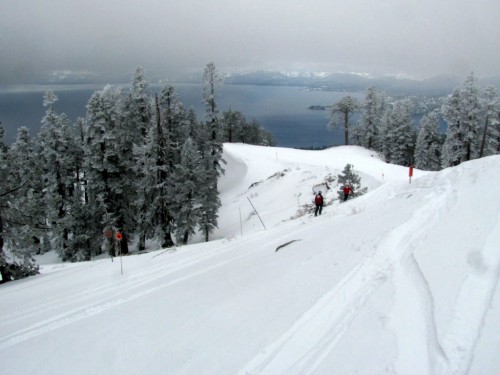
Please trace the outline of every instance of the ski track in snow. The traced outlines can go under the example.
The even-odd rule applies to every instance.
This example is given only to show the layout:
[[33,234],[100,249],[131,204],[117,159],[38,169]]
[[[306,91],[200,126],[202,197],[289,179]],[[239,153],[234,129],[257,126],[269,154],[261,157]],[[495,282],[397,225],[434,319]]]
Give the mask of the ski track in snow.
[[[41,305],[37,305],[31,309],[15,313],[2,319],[0,327],[46,312],[58,309],[65,312],[46,319],[10,334],[0,337],[0,350],[4,349],[49,332],[106,311],[112,308],[134,300],[223,266],[236,260],[262,250],[261,238],[249,239],[256,243],[252,251],[243,253],[235,252],[232,245],[222,246],[219,250],[210,252],[204,255],[196,253],[185,259],[181,259],[175,262],[147,267],[144,271],[139,271],[117,282],[111,282],[106,285],[83,291],[70,298],[64,298],[54,299]],[[141,291],[143,286],[182,270],[182,276]],[[213,259],[224,254],[223,260],[214,264]],[[211,266],[206,267],[202,263],[212,258]],[[194,271],[186,272],[187,267],[198,267]],[[83,306],[81,305],[84,300],[94,300]],[[282,241],[284,236],[276,239],[273,244],[277,241]],[[228,256],[227,253],[233,251],[234,256]],[[130,292],[137,289],[141,290],[134,294]],[[69,308],[76,304],[79,308]],[[124,295],[120,298],[113,297]]]
[[[439,218],[438,211],[446,202],[446,194],[436,194],[432,191],[429,195],[429,203],[414,212],[408,220],[396,228],[378,244],[377,249],[347,275],[330,291],[325,294],[288,329],[284,334],[253,358],[244,368],[239,371],[237,375],[293,374],[302,375],[313,374],[341,340],[344,334],[361,311],[363,306],[380,286],[390,280],[396,285],[404,282],[412,288],[417,296],[419,307],[416,312],[413,305],[399,306],[413,318],[420,319],[425,328],[422,339],[428,347],[428,358],[418,358],[424,365],[422,373],[426,373],[436,365],[442,368],[446,363],[446,355],[438,342],[434,317],[432,296],[428,285],[413,255],[413,247],[406,245],[425,233],[427,229]],[[408,343],[406,352],[400,353],[403,368],[401,373],[405,373],[404,359],[408,358],[415,354],[412,350],[412,345]],[[290,362],[290,358],[295,358],[295,362]]]
[[[434,301],[430,287],[415,257],[414,250],[414,244],[430,230],[440,218],[440,212],[445,208],[450,196],[448,191],[440,191],[429,195],[429,202],[421,208],[415,211],[410,220],[399,226],[382,246],[388,248],[393,255],[398,254],[395,260],[397,266],[392,279],[395,290],[395,304],[393,312],[397,319],[392,322],[395,332],[406,332],[406,334],[398,336],[399,353],[395,363],[396,373],[407,374],[435,374],[436,370],[446,368],[448,359],[438,340],[434,308]],[[426,353],[426,356],[418,355],[418,353]]]
[[500,242],[500,212],[498,212],[496,222],[487,239],[481,255],[487,268],[482,272],[470,273],[461,287],[454,309],[454,314],[442,340],[444,349],[449,359],[449,368],[439,374],[451,374],[458,375],[467,374],[472,362],[474,350],[479,339],[487,312],[487,307],[491,306],[491,302],[500,278],[500,260],[498,254],[498,246]]

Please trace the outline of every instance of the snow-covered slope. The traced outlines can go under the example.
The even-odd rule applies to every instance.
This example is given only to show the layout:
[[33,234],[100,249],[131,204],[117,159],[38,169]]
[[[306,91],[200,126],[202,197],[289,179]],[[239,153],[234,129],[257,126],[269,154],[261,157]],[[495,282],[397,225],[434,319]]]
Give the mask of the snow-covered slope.
[[[120,271],[120,261],[106,259],[77,264],[46,264],[39,276],[0,286],[0,373],[21,374],[239,374],[500,374],[500,291],[497,287],[500,271],[500,201],[497,194],[500,181],[500,156],[484,158],[436,173],[416,172],[410,185],[406,168],[385,164],[373,153],[353,146],[319,151],[305,151],[225,144],[226,174],[220,181],[221,197],[220,228],[213,241],[123,258],[123,276]],[[336,176],[347,163],[353,164],[364,185],[370,187],[370,193],[342,204],[335,200],[335,185],[325,192],[329,203],[320,217],[313,217],[304,205],[311,202],[313,187],[322,185],[329,175]],[[257,210],[266,228],[254,213],[248,198]]]

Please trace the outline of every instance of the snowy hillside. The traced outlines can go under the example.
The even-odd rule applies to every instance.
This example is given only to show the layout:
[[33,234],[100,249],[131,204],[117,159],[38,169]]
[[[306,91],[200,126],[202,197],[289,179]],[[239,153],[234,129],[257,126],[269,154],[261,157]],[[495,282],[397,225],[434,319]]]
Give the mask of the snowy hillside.
[[[370,151],[350,146],[320,151],[312,151],[225,144],[226,174],[220,181],[222,207],[215,241],[124,257],[121,276],[119,259],[104,259],[78,264],[44,264],[41,275],[0,286],[0,374],[240,374],[325,374],[417,374],[500,374],[500,290],[497,286],[500,273],[500,156],[485,158],[436,173],[416,172],[410,185],[406,168],[386,164]],[[352,164],[370,193],[345,203],[335,200],[337,187],[330,177],[337,176],[348,162]],[[328,204],[319,218],[308,212],[314,189],[323,189]],[[263,221],[253,212],[252,203]]]

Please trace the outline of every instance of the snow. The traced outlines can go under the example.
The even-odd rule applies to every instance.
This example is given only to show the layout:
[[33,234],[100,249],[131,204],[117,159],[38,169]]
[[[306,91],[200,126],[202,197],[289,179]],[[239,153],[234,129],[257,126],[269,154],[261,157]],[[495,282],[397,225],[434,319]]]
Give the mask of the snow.
[[[484,158],[438,172],[415,171],[409,184],[408,169],[384,163],[375,153],[358,147],[340,147],[317,152],[225,143],[226,173],[220,181],[221,198],[220,225],[214,241],[154,251],[122,258],[123,276],[120,270],[120,259],[102,259],[76,264],[60,264],[49,254],[40,259],[42,274],[0,286],[0,374],[275,374],[419,374],[499,374],[500,366],[500,290],[497,286],[500,273],[500,201],[497,194],[500,181],[500,156]],[[370,191],[365,195],[342,204],[337,199],[337,185],[328,178],[339,174],[349,162]],[[329,187],[324,193],[327,203],[322,216],[314,217],[311,213],[314,186]],[[263,226],[249,202],[258,210]]]

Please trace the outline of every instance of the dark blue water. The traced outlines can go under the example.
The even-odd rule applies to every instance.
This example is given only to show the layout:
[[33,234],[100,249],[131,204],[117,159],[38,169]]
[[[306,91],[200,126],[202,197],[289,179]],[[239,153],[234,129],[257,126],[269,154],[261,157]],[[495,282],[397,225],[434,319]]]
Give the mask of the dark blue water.
[[[351,95],[362,99],[364,93],[309,91],[296,87],[280,87],[237,85],[223,85],[219,90],[216,100],[220,111],[231,109],[241,111],[249,121],[255,119],[272,134],[280,147],[319,147],[343,143],[343,133],[341,129],[333,130],[328,127],[328,115],[326,111],[315,111],[307,109],[311,105],[325,106],[333,104],[344,96]],[[26,126],[34,137],[38,134],[45,111],[43,104],[43,93],[51,88],[59,98],[54,109],[59,113],[65,113],[73,122],[79,117],[85,117],[87,101],[95,91],[102,89],[102,86],[87,86],[70,86],[32,87],[0,90],[0,120],[6,131],[5,141],[10,144],[15,138],[19,127]],[[180,84],[174,85],[181,100],[186,108],[194,108],[200,120],[204,117],[205,109],[202,103],[201,89],[199,85]],[[151,90],[154,94],[164,86],[152,85]]]

